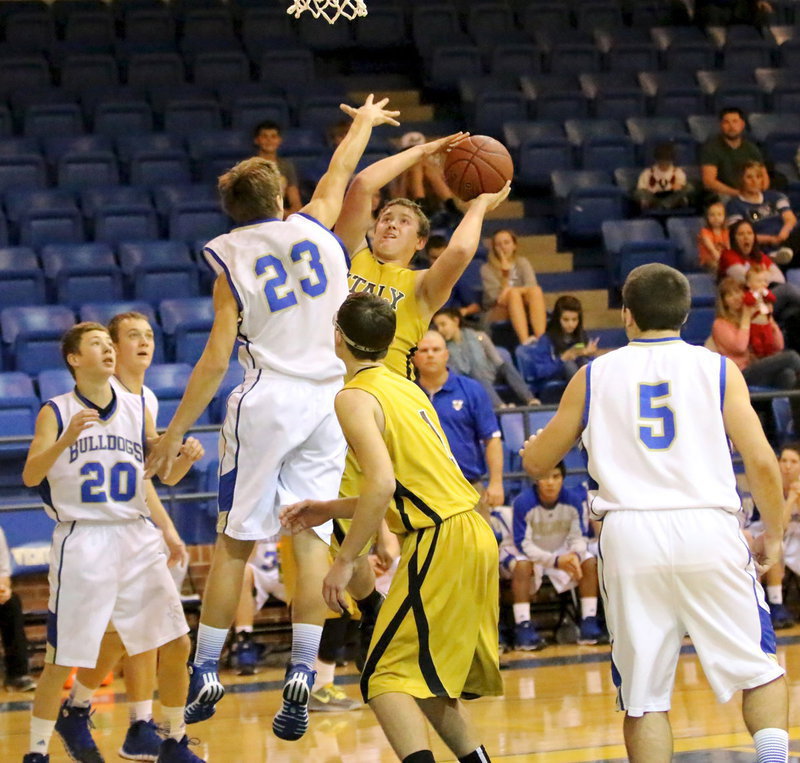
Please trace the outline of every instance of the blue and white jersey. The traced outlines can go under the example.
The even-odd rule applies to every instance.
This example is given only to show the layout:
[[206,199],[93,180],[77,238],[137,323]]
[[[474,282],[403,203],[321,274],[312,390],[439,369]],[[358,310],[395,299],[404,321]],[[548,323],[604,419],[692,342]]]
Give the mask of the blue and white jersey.
[[[144,400],[145,407],[150,414],[154,425],[157,420],[159,408],[158,400],[154,392],[144,384],[141,396]],[[134,394],[115,376],[111,376],[110,381],[112,387],[118,393]]]
[[736,513],[741,506],[732,465],[730,447],[722,419],[726,373],[725,358],[706,349],[690,345],[679,339],[633,340],[627,346],[597,358],[587,367],[583,442],[588,454],[588,472],[599,488],[590,491],[589,506],[593,514],[619,509],[646,510],[696,508],[719,508]]
[[205,249],[206,259],[217,274],[224,272],[239,307],[240,316],[239,337],[243,344],[239,352],[239,359],[245,369],[257,369],[283,376],[297,377],[314,381],[330,381],[343,376],[344,366],[334,353],[333,318],[348,294],[347,272],[348,268],[347,255],[338,237],[310,216],[298,212],[285,221],[267,220],[239,227],[210,241]]
[[[79,520],[108,521],[128,520],[149,516],[144,490],[144,403],[142,397],[129,393],[115,394],[110,411],[82,433],[76,442],[62,452],[39,487],[48,515],[60,522]],[[91,405],[74,390],[49,400],[45,404],[52,408],[56,416],[59,438],[75,414]]]

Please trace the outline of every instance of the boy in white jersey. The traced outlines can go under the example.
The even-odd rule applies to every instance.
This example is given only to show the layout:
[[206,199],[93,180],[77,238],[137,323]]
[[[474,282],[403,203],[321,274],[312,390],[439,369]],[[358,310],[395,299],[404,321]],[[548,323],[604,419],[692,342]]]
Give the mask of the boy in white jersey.
[[[107,626],[112,623],[130,655],[162,647],[162,701],[170,730],[157,759],[163,763],[201,760],[190,751],[183,726],[182,707],[188,680],[184,665],[189,649],[188,630],[179,597],[170,577],[162,547],[162,536],[147,519],[150,513],[145,496],[144,461],[146,438],[155,436],[155,426],[140,396],[117,393],[109,383],[115,369],[115,351],[107,330],[98,323],[80,323],[68,331],[62,341],[62,355],[77,384],[73,392],[48,400],[38,415],[34,437],[22,475],[25,486],[39,486],[47,513],[56,520],[51,551],[46,662],[34,700],[30,752],[23,758],[25,763],[48,762],[47,748],[58,717],[61,689],[72,667],[94,668]],[[165,480],[172,485],[186,473],[192,462],[180,454]],[[91,744],[78,760],[103,761]]]
[[775,659],[775,638],[763,592],[756,582],[756,568],[735,517],[741,506],[731,462],[728,437],[742,456],[750,488],[762,513],[765,529],[762,565],[768,569],[779,557],[783,530],[783,500],[778,463],[752,408],[744,379],[734,363],[708,350],[683,343],[679,333],[691,306],[688,280],[678,271],[656,263],[634,268],[623,286],[623,319],[630,344],[594,360],[571,379],[556,415],[539,435],[528,440],[522,452],[524,468],[535,478],[549,472],[580,436],[589,456],[588,472],[599,488],[589,493],[590,511],[604,518],[599,542],[601,586],[612,643],[612,660],[619,707],[626,712],[624,732],[629,759],[635,763],[661,763],[672,759],[672,738],[668,715],[674,675],[684,633],[688,632],[716,696],[724,702],[743,689],[743,720],[754,738],[759,763],[788,760],[788,698],[784,672]]
[[[64,703],[55,729],[73,756],[86,755],[91,736],[89,729],[89,716],[92,696],[106,676],[123,657],[125,689],[129,705],[130,725],[119,753],[121,757],[136,760],[156,760],[162,741],[153,718],[152,706],[157,673],[157,650],[150,650],[133,656],[127,655],[117,632],[110,629],[104,636],[95,669],[81,668],[78,672],[68,700]],[[154,333],[146,316],[138,312],[126,312],[114,316],[107,327],[116,353],[115,375],[109,380],[117,394],[131,393],[144,399],[146,408],[155,423],[158,412],[158,401],[151,389],[144,384],[145,374],[152,362],[154,347]],[[162,531],[171,569],[180,568],[185,572],[188,561],[188,553],[151,481],[145,481],[146,498],[152,521]],[[181,452],[193,463],[204,456],[202,445],[194,438],[188,437]]]
[[[224,691],[218,675],[218,660],[234,617],[245,567],[255,541],[271,537],[279,531],[278,509],[311,491],[319,498],[336,496],[343,467],[345,445],[332,403],[342,384],[343,364],[335,355],[330,323],[347,295],[347,254],[330,230],[339,215],[345,188],[368,142],[373,126],[385,123],[396,124],[394,113],[384,110],[386,99],[375,104],[371,95],[359,109],[351,111],[353,122],[307,206],[282,222],[283,203],[277,169],[273,162],[257,158],[242,161],[219,179],[222,205],[238,226],[207,244],[206,256],[219,272],[214,289],[214,321],[206,348],[195,367],[179,407],[165,433],[148,460],[148,474],[169,470],[176,446],[212,398],[224,376],[235,340],[241,340],[240,360],[246,369],[244,383],[230,394],[221,436],[218,539],[204,597],[186,715],[188,723],[209,719]],[[304,734],[308,724],[307,704],[314,679],[313,667],[327,610],[320,591],[328,566],[330,524],[296,536],[293,546],[299,581],[292,604],[293,644],[282,706],[272,726],[280,738],[295,740]]]

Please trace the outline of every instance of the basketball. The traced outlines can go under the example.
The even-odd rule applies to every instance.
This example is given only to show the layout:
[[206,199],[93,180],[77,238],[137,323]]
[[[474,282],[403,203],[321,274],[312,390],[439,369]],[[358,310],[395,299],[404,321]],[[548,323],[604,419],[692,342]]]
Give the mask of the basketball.
[[446,182],[455,195],[464,201],[468,201],[483,193],[495,193],[501,190],[505,183],[513,177],[513,161],[506,147],[496,139],[482,135],[476,135],[464,139],[454,146],[445,156],[444,173]]

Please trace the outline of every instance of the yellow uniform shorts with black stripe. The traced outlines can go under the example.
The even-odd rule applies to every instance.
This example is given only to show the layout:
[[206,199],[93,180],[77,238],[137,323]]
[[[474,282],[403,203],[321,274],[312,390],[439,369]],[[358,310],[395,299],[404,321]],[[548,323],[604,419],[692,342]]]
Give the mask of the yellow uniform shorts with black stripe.
[[503,694],[499,665],[498,646],[499,587],[497,542],[487,523],[473,510],[449,517],[440,524],[410,533],[404,538],[399,565],[384,603],[380,610],[361,681],[361,688],[365,701],[388,692],[399,692],[418,698],[440,697],[467,698]]

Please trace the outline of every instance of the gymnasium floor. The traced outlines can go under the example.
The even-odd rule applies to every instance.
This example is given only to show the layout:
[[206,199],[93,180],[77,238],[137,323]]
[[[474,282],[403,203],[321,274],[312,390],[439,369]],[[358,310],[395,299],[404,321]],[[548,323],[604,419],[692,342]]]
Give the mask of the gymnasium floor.
[[[553,646],[539,653],[510,653],[503,658],[508,667],[504,672],[506,697],[471,702],[472,717],[493,760],[509,763],[574,763],[625,760],[621,731],[622,715],[614,712],[614,694],[609,670],[608,647]],[[212,720],[190,728],[191,735],[201,739],[197,752],[211,763],[336,763],[388,763],[396,760],[368,708],[343,714],[314,713],[308,734],[298,743],[281,742],[271,734],[271,719],[279,703],[282,670],[263,668],[255,677],[241,678],[227,672],[223,677],[229,691]],[[753,749],[740,717],[738,697],[722,707],[716,703],[691,649],[687,647],[679,665],[671,717],[675,734],[676,759],[682,763],[744,763],[754,760]],[[116,754],[128,724],[120,680],[98,694],[95,737],[107,761],[121,760]],[[30,695],[5,693],[0,704],[0,763],[20,761],[27,747]],[[800,626],[779,636],[779,661],[788,669],[792,706],[790,718],[791,758],[800,760]],[[357,676],[348,668],[337,672],[337,679],[351,697],[358,697]],[[56,737],[51,746],[51,763],[60,763],[69,760]],[[453,760],[437,738],[432,744],[437,760]]]

